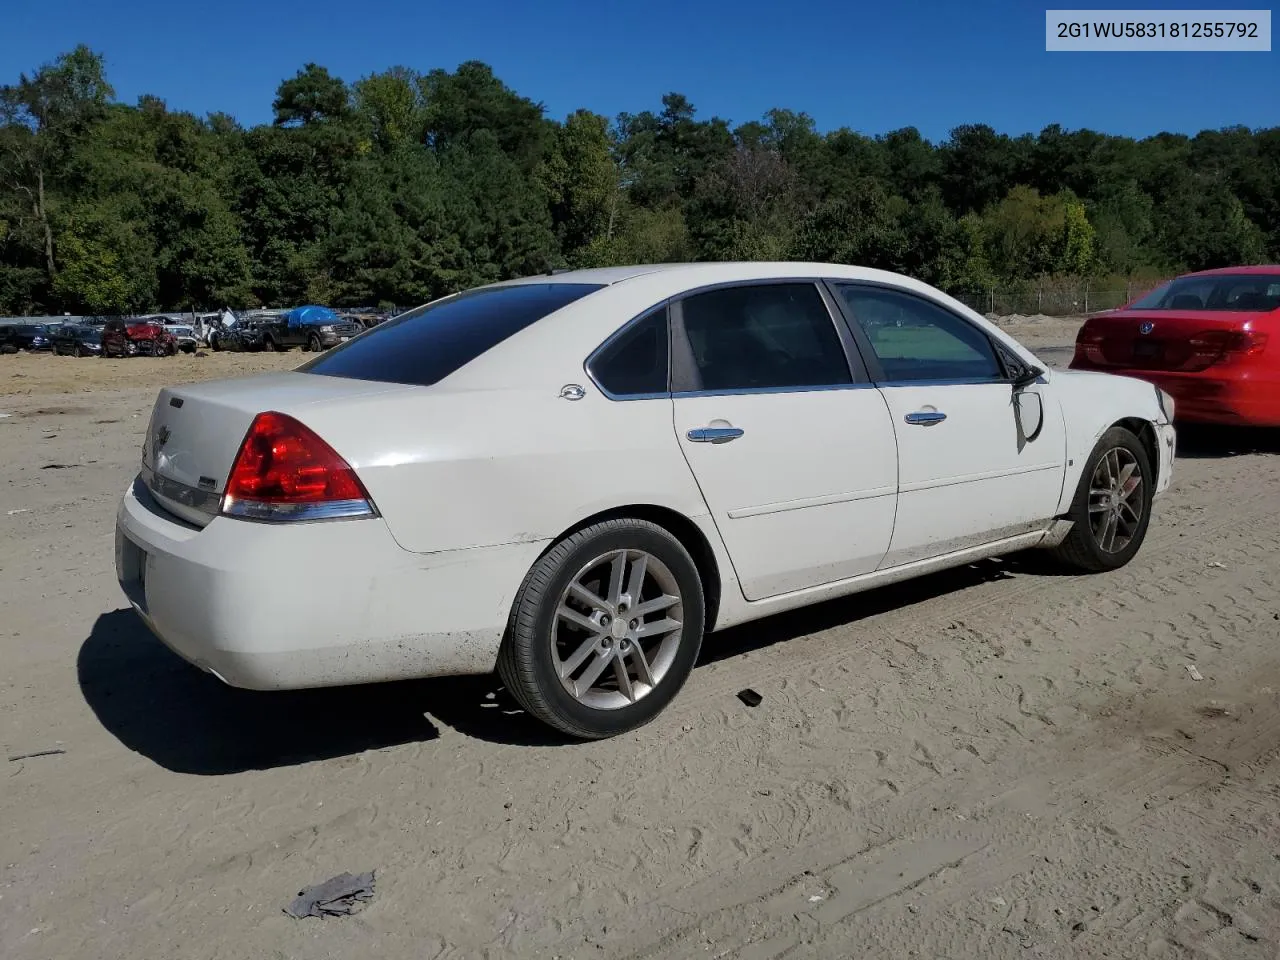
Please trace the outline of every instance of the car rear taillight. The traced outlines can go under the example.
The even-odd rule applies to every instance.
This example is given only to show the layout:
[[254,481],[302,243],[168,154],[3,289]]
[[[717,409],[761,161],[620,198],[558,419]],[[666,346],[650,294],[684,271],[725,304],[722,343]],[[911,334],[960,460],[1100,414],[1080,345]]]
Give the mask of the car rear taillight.
[[1078,332],[1076,340],[1076,361],[1084,360],[1094,364],[1100,364],[1104,362],[1102,346],[1106,338],[1105,332],[1099,327],[1092,326],[1087,321]]
[[229,516],[256,520],[285,521],[349,518],[373,516],[375,512],[366,491],[350,465],[313,431],[293,418],[279,412],[264,412],[256,416],[241,445],[233,464],[222,501],[221,512]]
[[1259,354],[1265,349],[1268,337],[1266,333],[1247,329],[1243,330],[1209,330],[1194,335],[1187,340],[1191,353],[1187,365],[1195,369],[1203,369],[1216,364],[1227,363]]

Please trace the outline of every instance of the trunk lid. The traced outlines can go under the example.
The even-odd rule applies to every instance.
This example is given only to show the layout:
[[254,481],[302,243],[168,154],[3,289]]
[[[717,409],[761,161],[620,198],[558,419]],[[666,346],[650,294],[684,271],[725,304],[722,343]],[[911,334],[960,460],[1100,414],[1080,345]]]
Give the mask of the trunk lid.
[[166,510],[188,522],[203,527],[216,515],[235,457],[256,414],[268,411],[287,413],[306,423],[306,408],[317,404],[418,388],[289,372],[162,388],[156,400],[142,448],[142,478],[152,494]]
[[1076,344],[1076,359],[1092,367],[1143,371],[1196,372],[1227,360],[1235,350],[1237,339],[1251,330],[1257,315],[1252,313],[1199,311],[1124,311],[1090,317],[1078,333]]

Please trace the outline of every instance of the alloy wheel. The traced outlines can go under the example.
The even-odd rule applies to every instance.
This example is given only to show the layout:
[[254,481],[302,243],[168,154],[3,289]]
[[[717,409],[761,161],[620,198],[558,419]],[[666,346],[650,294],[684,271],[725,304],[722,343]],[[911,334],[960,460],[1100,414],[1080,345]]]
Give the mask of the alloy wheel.
[[1089,519],[1095,542],[1102,551],[1113,554],[1122,552],[1138,532],[1145,508],[1144,478],[1140,464],[1132,452],[1124,447],[1115,447],[1104,453],[1095,466],[1090,482],[1089,497]]
[[684,628],[683,601],[677,579],[663,561],[644,551],[624,548],[597,557],[580,569],[563,592],[557,604],[551,632],[552,663],[563,687],[579,703],[597,709],[618,709],[634,703],[650,693],[671,669],[679,649]]

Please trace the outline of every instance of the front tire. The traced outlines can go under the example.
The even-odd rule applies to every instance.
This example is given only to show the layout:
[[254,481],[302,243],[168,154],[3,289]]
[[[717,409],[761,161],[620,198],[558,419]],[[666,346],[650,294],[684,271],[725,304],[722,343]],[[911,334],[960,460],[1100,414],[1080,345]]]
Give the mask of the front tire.
[[1074,523],[1064,542],[1052,550],[1055,558],[1066,567],[1082,572],[1093,573],[1115,570],[1129,563],[1140,549],[1148,528],[1156,478],[1148,454],[1138,437],[1124,427],[1113,427],[1104,434],[1092,452],[1083,472],[1067,519]]
[[320,352],[324,349],[318,335],[312,333],[306,343],[306,350],[309,352]]
[[648,521],[625,518],[598,522],[563,539],[538,560],[518,591],[498,661],[498,671],[506,688],[528,713],[564,733],[580,739],[602,739],[634,729],[655,718],[679,692],[696,662],[703,634],[706,601],[696,565],[681,543],[666,530]]

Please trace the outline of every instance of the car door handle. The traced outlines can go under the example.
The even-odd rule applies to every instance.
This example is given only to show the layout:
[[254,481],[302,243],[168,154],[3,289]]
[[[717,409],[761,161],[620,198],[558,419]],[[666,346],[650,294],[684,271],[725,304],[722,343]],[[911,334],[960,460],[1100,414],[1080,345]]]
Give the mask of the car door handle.
[[722,443],[728,442],[744,435],[744,429],[735,427],[703,427],[688,430],[687,437],[690,441],[697,442]]
[[939,411],[919,411],[907,414],[904,418],[906,423],[913,425],[919,425],[930,426],[941,422],[946,419],[946,414]]

